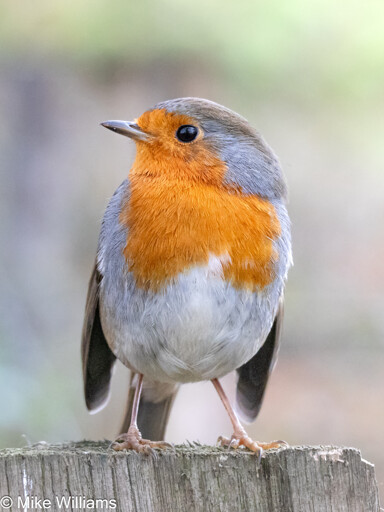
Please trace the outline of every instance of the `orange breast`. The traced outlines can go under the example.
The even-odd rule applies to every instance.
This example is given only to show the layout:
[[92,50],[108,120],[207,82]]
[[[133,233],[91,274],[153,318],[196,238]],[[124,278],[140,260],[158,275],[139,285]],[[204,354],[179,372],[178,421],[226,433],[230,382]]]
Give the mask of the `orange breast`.
[[122,209],[120,221],[130,229],[124,253],[130,268],[134,275],[138,286],[156,291],[160,289],[181,273],[195,265],[207,265],[211,255],[223,257],[223,277],[238,288],[245,288],[253,290],[262,289],[274,279],[273,264],[277,257],[272,241],[280,234],[280,226],[274,207],[268,202],[257,197],[245,195],[207,184],[166,179],[137,175],[133,172],[130,178],[131,184],[131,193],[129,201]]
[[129,230],[124,254],[129,266],[135,277],[138,286],[157,291],[166,285],[181,273],[196,265],[206,266],[211,256],[223,257],[223,277],[238,288],[262,289],[274,279],[273,264],[278,256],[273,247],[273,240],[280,235],[280,225],[274,208],[269,202],[257,197],[244,195],[240,190],[233,190],[223,185],[223,178],[226,171],[226,166],[201,135],[193,144],[184,144],[177,141],[174,135],[177,127],[183,124],[196,124],[195,120],[185,116],[171,114],[160,109],[143,114],[137,121],[140,127],[154,136],[150,143],[137,143],[137,156],[130,173],[131,193],[129,199],[122,209],[120,220]]

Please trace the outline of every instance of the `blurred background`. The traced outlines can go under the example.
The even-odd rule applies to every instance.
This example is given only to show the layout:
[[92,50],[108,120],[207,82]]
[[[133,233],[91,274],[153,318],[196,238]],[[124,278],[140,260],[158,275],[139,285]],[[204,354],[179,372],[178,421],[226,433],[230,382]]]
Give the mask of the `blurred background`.
[[[99,122],[109,119],[132,119],[160,100],[182,96],[200,96],[222,103],[250,119],[279,155],[289,183],[295,266],[290,272],[286,295],[285,327],[279,361],[269,385],[260,417],[248,430],[258,440],[284,439],[291,444],[336,444],[359,447],[366,459],[376,464],[380,490],[384,492],[384,145],[384,4],[381,0],[343,3],[332,0],[298,1],[262,0],[180,2],[175,0],[129,2],[100,0],[20,2],[0,2],[0,247],[0,355],[0,447],[21,446],[28,442],[112,438],[118,433],[128,382],[128,371],[118,368],[113,381],[112,399],[103,412],[89,417],[83,401],[80,356],[80,337],[87,286],[104,209],[115,188],[126,177],[134,157],[134,144],[101,128]],[[179,443],[187,439],[213,444],[219,434],[231,434],[230,423],[210,382],[184,386],[177,397],[166,438]],[[223,380],[229,395],[234,396],[234,375]]]

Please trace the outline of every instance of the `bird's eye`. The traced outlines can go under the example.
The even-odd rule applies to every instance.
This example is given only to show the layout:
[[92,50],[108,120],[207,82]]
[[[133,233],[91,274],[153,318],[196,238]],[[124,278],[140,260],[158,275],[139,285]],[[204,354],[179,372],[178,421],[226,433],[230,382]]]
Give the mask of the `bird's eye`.
[[178,129],[176,133],[176,136],[179,141],[186,143],[193,142],[191,141],[195,140],[198,134],[198,128],[192,125],[183,125],[178,128]]

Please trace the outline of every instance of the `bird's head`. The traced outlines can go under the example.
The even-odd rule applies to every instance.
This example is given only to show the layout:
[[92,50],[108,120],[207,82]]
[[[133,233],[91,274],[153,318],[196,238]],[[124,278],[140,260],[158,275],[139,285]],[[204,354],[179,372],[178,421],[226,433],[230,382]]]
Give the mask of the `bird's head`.
[[240,191],[245,194],[254,194],[271,199],[285,198],[286,186],[278,160],[270,148],[263,139],[250,125],[247,120],[236,113],[216,103],[198,98],[181,98],[161,102],[132,122],[122,121],[109,121],[102,123],[104,127],[133,139],[137,146],[137,155],[131,174],[180,180],[188,180]]

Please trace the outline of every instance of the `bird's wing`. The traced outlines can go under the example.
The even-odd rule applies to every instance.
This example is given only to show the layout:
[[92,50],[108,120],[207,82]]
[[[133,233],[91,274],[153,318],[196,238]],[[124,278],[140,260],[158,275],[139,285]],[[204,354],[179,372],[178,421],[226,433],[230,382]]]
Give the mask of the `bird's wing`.
[[82,335],[82,342],[81,346],[84,389],[86,405],[89,410],[94,410],[103,407],[108,398],[111,375],[113,366],[116,358],[110,349],[104,336],[100,320],[99,305],[99,284],[101,280],[101,276],[95,263],[91,276],[89,284]]
[[283,302],[281,301],[271,329],[264,343],[259,351],[246,363],[237,370],[239,379],[238,380],[236,396],[237,408],[240,415],[245,421],[250,422],[254,421],[260,410],[269,376],[273,369],[277,356],[279,345],[283,315]]

